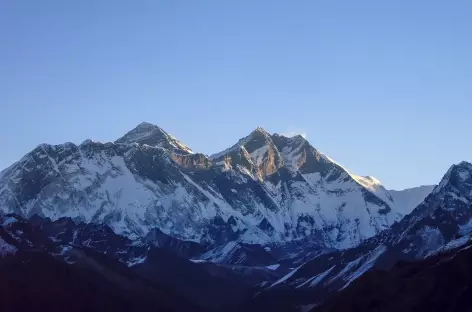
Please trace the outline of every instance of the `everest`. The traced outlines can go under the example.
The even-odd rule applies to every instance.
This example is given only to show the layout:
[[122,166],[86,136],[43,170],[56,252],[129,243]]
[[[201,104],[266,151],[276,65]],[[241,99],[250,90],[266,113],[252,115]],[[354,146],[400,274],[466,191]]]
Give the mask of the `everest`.
[[35,215],[56,220],[65,216],[78,222],[106,224],[117,233],[133,240],[144,237],[155,229],[178,239],[213,246],[234,242],[265,245],[285,243],[306,239],[317,242],[322,248],[341,249],[353,247],[388,228],[395,222],[400,220],[422,201],[433,187],[427,187],[427,191],[410,191],[408,199],[404,193],[392,195],[374,178],[354,175],[315,148],[302,136],[287,137],[270,133],[259,127],[229,148],[210,156],[194,152],[186,145],[159,127],[148,123],[142,123],[114,142],[96,142],[88,139],[79,145],[68,143],[58,145],[40,144],[17,162],[0,173],[0,211],[19,215],[28,218]]

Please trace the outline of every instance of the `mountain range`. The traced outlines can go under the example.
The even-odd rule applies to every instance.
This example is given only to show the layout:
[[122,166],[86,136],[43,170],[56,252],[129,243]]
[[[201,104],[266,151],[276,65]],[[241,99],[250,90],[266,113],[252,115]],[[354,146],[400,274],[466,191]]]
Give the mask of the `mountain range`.
[[[191,309],[206,311],[259,311],[263,310],[294,311],[324,308],[323,303],[330,304],[337,298],[377,272],[396,272],[399,262],[444,260],[440,254],[458,255],[468,243],[471,231],[472,165],[466,162],[451,166],[437,186],[422,186],[401,191],[387,190],[375,177],[355,175],[315,148],[302,136],[287,137],[258,128],[227,149],[210,156],[194,152],[185,144],[155,125],[142,123],[114,142],[96,142],[88,140],[78,145],[71,143],[56,145],[41,144],[0,174],[0,261],[16,267],[20,259],[45,270],[56,266],[73,274],[96,277],[86,281],[109,290],[102,301],[92,301],[89,309],[108,307],[110,296],[122,296],[126,305],[137,310],[166,309],[176,311]],[[64,276],[57,275],[58,286],[64,283]],[[162,300],[148,301],[157,292]],[[132,287],[143,291],[129,293]],[[37,296],[32,289],[28,296]],[[38,284],[45,277],[38,276]],[[28,269],[19,265],[18,270]]]
[[396,199],[374,178],[354,175],[309,144],[301,135],[290,138],[276,134],[272,135],[259,127],[228,149],[210,156],[197,153],[159,127],[146,123],[142,123],[114,142],[101,143],[88,140],[79,145],[68,143],[57,145],[41,144],[12,166],[0,173],[0,209],[27,217],[34,215],[55,219],[66,217],[85,222],[106,223],[117,233],[133,239],[143,237],[156,228],[178,239],[210,245],[218,245],[232,241],[255,244],[283,243],[311,237],[327,248],[343,249],[351,247],[389,227],[410,211],[426,192],[395,193]]

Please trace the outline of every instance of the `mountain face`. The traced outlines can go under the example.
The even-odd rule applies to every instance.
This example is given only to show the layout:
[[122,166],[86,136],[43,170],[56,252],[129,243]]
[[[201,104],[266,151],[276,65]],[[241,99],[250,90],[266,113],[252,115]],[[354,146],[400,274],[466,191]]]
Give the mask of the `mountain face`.
[[388,229],[364,241],[356,247],[347,250],[325,253],[304,263],[274,283],[270,284],[255,300],[254,304],[263,306],[268,304],[293,309],[296,303],[310,306],[319,304],[332,295],[348,287],[356,280],[367,272],[376,269],[389,270],[399,261],[415,261],[456,248],[468,243],[472,232],[472,164],[464,162],[457,165],[452,166],[429,196],[408,215],[399,222],[395,223]]
[[137,143],[143,145],[143,144],[152,146],[159,147],[185,155],[193,153],[191,149],[187,146],[178,140],[174,137],[170,135],[161,128],[157,126],[153,125],[149,123],[143,122],[123,136],[116,141],[116,143],[123,144],[128,144]]
[[46,233],[30,222],[15,215],[0,216],[0,271],[2,278],[0,282],[2,310],[7,311],[34,311],[38,310],[57,311],[101,311],[105,310],[122,311],[187,311],[187,309],[199,309],[177,296],[167,291],[150,285],[150,283],[133,272],[121,263],[105,257],[101,254],[94,254],[92,250],[62,244],[55,240],[50,239]]
[[284,243],[306,239],[318,242],[318,248],[337,249],[353,247],[399,221],[410,208],[398,207],[390,193],[373,178],[353,175],[313,147],[301,135],[290,138],[276,134],[272,135],[259,128],[230,148],[209,157],[193,152],[184,144],[158,127],[147,123],[142,123],[115,142],[101,143],[88,140],[79,145],[68,143],[57,145],[41,144],[15,164],[0,173],[0,208],[4,213],[13,212],[25,217],[36,215],[54,220],[65,217],[81,222],[109,225],[112,230],[133,240],[141,238],[157,230],[177,239],[215,247],[232,242],[266,245]]
[[425,185],[417,187],[411,188],[399,191],[400,190],[388,190],[389,193],[393,198],[396,204],[397,209],[406,209],[402,212],[406,215],[410,213],[413,209],[423,202],[426,197],[432,192],[435,186],[433,185]]
[[[69,218],[64,218],[53,221],[36,216],[28,220],[16,215],[8,214],[0,217],[0,271],[3,277],[0,282],[2,306],[7,311],[46,309],[54,311],[72,310],[77,311],[89,310],[140,311],[226,311],[251,297],[253,286],[264,281],[276,279],[281,276],[265,268],[247,268],[243,271],[238,268],[222,266],[210,263],[194,263],[186,258],[186,253],[200,253],[191,242],[178,242],[162,233],[152,233],[155,239],[151,244],[147,238],[133,241],[126,237],[115,234],[107,225],[88,223],[75,223]],[[179,244],[185,256],[180,256],[175,253],[175,244]],[[82,298],[88,298],[89,302],[77,302]],[[77,306],[67,307],[75,302]],[[247,277],[247,270],[252,274]]]
[[[80,144],[40,145],[10,167],[0,172],[0,272],[5,278],[0,285],[2,302],[7,302],[9,310],[28,309],[64,310],[76,292],[84,292],[87,303],[77,306],[92,311],[118,309],[114,298],[120,298],[119,305],[128,311],[296,311],[313,309],[338,310],[341,306],[331,305],[337,293],[355,306],[367,309],[381,301],[391,303],[383,291],[390,282],[401,288],[405,279],[403,267],[419,268],[407,261],[422,261],[444,280],[455,265],[465,264],[451,259],[468,249],[472,233],[472,164],[465,162],[452,166],[436,187],[426,186],[400,191],[388,191],[375,177],[354,175],[312,146],[302,136],[286,137],[258,128],[229,148],[211,156],[195,153],[183,143],[156,126],[143,122],[115,142],[100,143],[88,140]],[[358,291],[372,293],[372,301],[361,302],[351,301]],[[427,275],[434,287],[421,289],[423,295],[446,291]],[[49,277],[51,284],[44,292],[35,292]],[[414,275],[405,276],[414,284],[423,277]],[[65,300],[54,301],[50,294],[57,292]],[[446,274],[436,270],[436,266],[446,267]],[[461,289],[454,288],[459,299]],[[76,284],[67,281],[72,276]]]
[[378,270],[367,273],[358,280],[354,281],[352,285],[321,306],[314,308],[312,312],[345,311],[377,311],[382,312],[393,311],[431,311],[436,312],[451,311],[472,311],[472,305],[470,298],[472,291],[470,287],[472,280],[472,272],[470,264],[472,260],[471,243],[451,251],[436,255],[421,261],[413,262],[401,262],[397,264],[389,271]]

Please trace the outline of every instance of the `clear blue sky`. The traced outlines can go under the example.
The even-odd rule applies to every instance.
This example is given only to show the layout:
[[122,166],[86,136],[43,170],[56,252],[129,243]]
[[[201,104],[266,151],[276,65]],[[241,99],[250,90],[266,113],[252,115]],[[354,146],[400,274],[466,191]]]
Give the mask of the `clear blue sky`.
[[305,132],[313,145],[355,173],[376,176],[389,188],[402,188],[437,182],[452,163],[472,159],[472,1],[399,0],[391,1],[367,0],[324,1],[250,0],[121,1],[3,0],[0,6],[0,168],[6,167],[40,143],[80,142],[87,138],[103,141],[114,140],[142,121],[158,124],[197,151],[209,154],[226,148],[258,126],[280,133]]

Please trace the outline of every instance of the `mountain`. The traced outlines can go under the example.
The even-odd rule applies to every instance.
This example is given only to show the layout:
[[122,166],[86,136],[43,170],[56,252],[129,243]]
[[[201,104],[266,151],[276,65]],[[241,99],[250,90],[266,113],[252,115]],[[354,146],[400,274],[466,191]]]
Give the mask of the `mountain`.
[[196,305],[141,276],[125,265],[101,253],[97,253],[92,249],[62,244],[49,238],[45,232],[18,216],[12,215],[0,216],[0,273],[2,277],[0,281],[0,297],[3,311],[34,311],[38,310],[57,311],[157,311],[205,311]]
[[472,294],[470,287],[472,280],[472,272],[470,264],[472,260],[471,242],[465,246],[433,256],[421,261],[411,262],[399,262],[390,271],[378,270],[367,273],[356,281],[349,287],[321,306],[314,308],[312,312],[348,311],[376,311],[380,312],[395,311],[429,311],[433,312],[454,311],[472,311],[472,303],[469,298]]
[[143,145],[147,145],[164,148],[168,150],[174,151],[181,154],[191,154],[193,153],[191,149],[183,143],[175,138],[159,127],[146,122],[143,122],[120,138],[115,142],[121,144],[130,144],[137,143]]
[[192,151],[186,145],[156,126],[146,123],[142,123],[114,142],[101,143],[88,140],[79,145],[68,143],[57,145],[41,144],[16,163],[0,173],[0,208],[4,213],[13,212],[25,217],[36,215],[54,220],[67,217],[77,222],[107,224],[114,232],[134,240],[142,238],[155,230],[182,241],[191,241],[206,246],[216,247],[233,242],[267,246],[306,240],[317,243],[317,250],[342,249],[356,246],[364,240],[384,230],[403,217],[409,208],[399,207],[390,193],[373,178],[354,175],[317,150],[301,136],[287,137],[270,133],[259,127],[228,149],[209,157]]
[[319,304],[337,292],[346,288],[352,283],[367,272],[375,269],[390,270],[398,261],[417,261],[456,248],[465,244],[470,240],[472,229],[472,163],[462,162],[451,167],[429,196],[408,215],[399,222],[394,223],[390,228],[364,241],[355,248],[322,254],[302,264],[274,283],[268,285],[253,301],[254,306],[262,306],[279,307],[280,311],[294,309],[299,305],[311,306]]
[[[77,310],[89,309],[93,311],[102,308],[120,311],[226,311],[251,297],[255,284],[276,279],[281,276],[269,269],[257,268],[227,267],[210,263],[195,263],[176,254],[174,248],[168,249],[170,238],[166,238],[164,234],[154,233],[159,238],[151,243],[145,239],[134,241],[116,234],[106,225],[76,223],[67,217],[54,221],[35,216],[28,221],[16,215],[9,214],[0,217],[0,270],[2,274],[1,289],[12,287],[0,296],[8,296],[2,302],[11,305],[8,310],[49,308],[54,311],[71,304],[81,298],[69,298],[79,293],[88,298],[90,302],[77,303]],[[23,304],[21,298],[31,298],[31,302]],[[194,246],[190,245],[184,251],[189,252]],[[41,289],[42,283],[50,285]],[[187,242],[180,242],[180,246],[185,246]],[[113,297],[121,298],[114,302]],[[40,287],[41,291],[34,290]]]
[[[229,148],[210,156],[193,152],[189,147],[154,124],[142,123],[114,142],[101,143],[87,140],[79,145],[68,143],[57,145],[41,144],[10,167],[0,172],[0,273],[6,277],[1,300],[10,304],[11,310],[27,309],[65,310],[68,303],[74,303],[73,293],[84,292],[87,302],[77,306],[87,310],[114,309],[117,302],[126,310],[199,311],[307,311],[313,308],[329,307],[337,296],[371,288],[371,277],[379,272],[395,283],[399,263],[432,259],[451,260],[436,257],[465,249],[472,235],[472,165],[466,162],[451,166],[437,186],[426,186],[400,191],[387,190],[375,177],[355,175],[316,149],[302,136],[286,137],[258,128]],[[10,283],[16,293],[25,288],[21,298],[5,290]],[[50,276],[52,286],[35,292]],[[371,298],[388,302],[381,292]],[[51,294],[57,292],[64,299],[56,302]]]
[[435,185],[425,185],[417,187],[410,188],[403,190],[388,190],[389,193],[393,198],[396,204],[397,209],[406,209],[402,212],[406,215],[410,213],[413,209],[423,202],[426,197],[433,191]]

